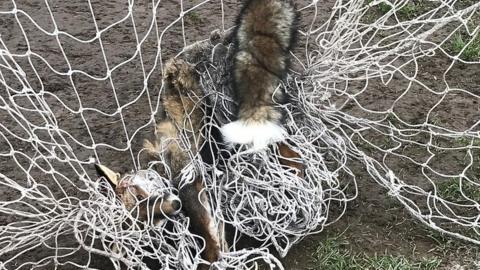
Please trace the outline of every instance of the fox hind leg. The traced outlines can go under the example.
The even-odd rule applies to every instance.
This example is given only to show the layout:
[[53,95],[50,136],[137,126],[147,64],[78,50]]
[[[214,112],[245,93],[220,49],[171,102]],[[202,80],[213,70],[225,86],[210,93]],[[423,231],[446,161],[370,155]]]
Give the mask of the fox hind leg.
[[203,108],[201,103],[202,91],[198,82],[199,79],[193,66],[183,60],[177,59],[170,59],[165,66],[164,75],[165,88],[162,97],[162,104],[164,109],[168,116],[179,129],[188,131],[193,134],[199,134],[204,116]]

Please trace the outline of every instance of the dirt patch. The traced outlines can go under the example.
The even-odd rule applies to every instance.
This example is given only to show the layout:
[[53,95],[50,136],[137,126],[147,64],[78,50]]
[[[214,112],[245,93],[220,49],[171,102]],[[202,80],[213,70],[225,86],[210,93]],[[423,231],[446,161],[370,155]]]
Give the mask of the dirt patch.
[[[11,132],[0,139],[0,172],[23,186],[28,186],[28,176],[34,177],[38,182],[55,191],[54,198],[89,196],[83,190],[85,185],[73,170],[84,171],[86,177],[95,178],[94,168],[85,164],[90,157],[95,157],[115,170],[125,172],[142,165],[137,158],[142,140],[153,132],[153,118],[160,110],[158,102],[159,84],[163,62],[181,51],[184,46],[207,38],[212,29],[230,29],[240,5],[239,1],[223,1],[223,7],[217,2],[187,1],[183,6],[177,1],[162,1],[156,10],[155,22],[151,20],[153,7],[151,1],[134,1],[133,16],[128,16],[128,5],[126,1],[90,1],[94,11],[93,15],[87,2],[72,1],[49,3],[16,0],[17,13],[0,15],[0,36],[9,52],[20,55],[16,60],[26,73],[29,86],[47,101],[59,127],[65,131],[59,141],[72,147],[67,151],[51,150],[80,161],[73,165],[59,164],[52,165],[63,174],[47,173],[50,165],[37,159],[39,153],[46,155],[51,154],[50,149],[33,149],[28,142],[29,136],[51,136],[46,130],[25,131],[24,126],[31,130],[45,117],[28,110],[42,105],[27,99],[16,101],[24,115],[28,115],[29,122],[0,110],[1,123]],[[348,249],[372,255],[386,253],[410,258],[437,257],[442,260],[441,269],[452,269],[460,264],[472,270],[479,250],[466,248],[469,244],[451,242],[427,230],[425,226],[419,224],[392,198],[387,195],[387,191],[371,179],[359,163],[352,168],[358,177],[359,197],[348,208],[344,217],[317,235],[307,237],[293,248],[283,261],[286,269],[307,269],[313,266],[307,257],[330,235],[342,234],[348,241]],[[356,98],[363,108],[381,110],[391,109],[412,125],[427,122],[442,123],[452,130],[461,130],[478,122],[478,99],[461,92],[453,92],[427,116],[424,109],[432,107],[440,97],[414,84],[400,102],[394,103],[408,84],[400,78],[387,85],[372,81],[368,91]],[[475,94],[480,83],[478,67],[457,63],[447,72],[450,63],[444,56],[435,59],[422,59],[418,64],[422,73],[417,76],[432,89],[444,89],[446,85],[440,79],[445,73],[452,87],[459,85]],[[52,263],[53,259],[47,257],[54,253],[41,245],[26,256],[19,258],[8,267],[19,267],[24,261],[41,260]],[[11,69],[1,67],[2,76],[12,88],[1,92],[0,96],[6,100],[23,87]],[[92,268],[109,269],[113,266],[100,256],[77,252],[74,257],[83,265],[87,257]],[[418,179],[420,169],[396,159],[391,165],[412,179]],[[328,19],[335,1],[322,2],[316,24],[320,25]],[[351,101],[343,108],[353,115],[373,119],[374,115],[368,115]],[[16,190],[1,187],[0,194],[4,201],[13,201],[21,196]],[[439,170],[456,171],[465,167],[462,163],[438,162]],[[417,157],[419,163],[425,162],[426,153],[414,148],[408,156]],[[1,214],[0,225],[8,225],[19,218]],[[303,27],[307,27],[312,15],[308,8],[302,12]],[[63,246],[76,246],[76,240],[64,236],[61,241]],[[0,11],[9,11],[15,7],[7,1],[0,3]],[[63,269],[76,268],[65,259],[57,264]],[[32,160],[36,160],[44,170],[29,168]],[[451,154],[446,158],[458,160],[466,153]],[[7,155],[13,147],[24,154]],[[196,6],[182,19],[178,15]],[[302,48],[298,47],[296,53],[302,61]],[[297,1],[301,8],[311,1]],[[100,34],[101,38],[92,42],[86,42]],[[127,18],[107,29],[121,17]],[[105,74],[111,72],[111,79],[104,79]],[[372,134],[371,141],[382,138]],[[305,37],[301,36],[299,43],[305,42]],[[12,253],[2,254],[7,259]],[[58,186],[70,186],[64,190]],[[63,33],[55,36],[56,31]],[[297,62],[296,69],[301,69]]]

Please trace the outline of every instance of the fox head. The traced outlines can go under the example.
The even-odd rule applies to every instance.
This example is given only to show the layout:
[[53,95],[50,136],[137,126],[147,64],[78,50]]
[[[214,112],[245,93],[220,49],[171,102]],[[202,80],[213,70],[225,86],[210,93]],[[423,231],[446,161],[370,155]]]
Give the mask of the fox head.
[[180,211],[182,206],[179,197],[172,193],[173,189],[171,185],[166,179],[162,179],[159,175],[149,170],[141,170],[135,173],[122,175],[114,171],[103,165],[95,164],[96,170],[99,176],[105,178],[114,190],[117,197],[120,200],[127,210],[132,211],[133,216],[140,221],[151,223],[158,225],[164,220],[166,216],[177,215]]

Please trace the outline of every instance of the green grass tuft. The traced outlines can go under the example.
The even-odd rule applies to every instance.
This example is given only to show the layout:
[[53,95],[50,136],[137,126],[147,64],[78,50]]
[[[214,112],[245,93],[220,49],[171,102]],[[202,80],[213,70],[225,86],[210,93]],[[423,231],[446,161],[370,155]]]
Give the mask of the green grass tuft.
[[402,17],[409,19],[415,17],[418,8],[416,7],[418,6],[413,3],[407,3],[406,5],[401,8],[398,12],[398,14]]
[[381,2],[378,6],[378,8],[382,13],[386,14],[385,13],[389,12],[392,8],[393,7],[388,4],[382,2],[382,4]]
[[184,17],[185,17],[186,22],[194,24],[202,23],[204,20],[198,13],[194,11],[189,11],[191,12],[186,13]]
[[463,50],[462,55],[461,53],[460,58],[466,61],[472,61],[479,60],[480,58],[480,38],[478,34],[473,41],[469,44],[468,45],[469,40],[462,35],[461,34],[457,34],[452,38],[451,43],[451,50],[454,54],[458,54]]
[[[392,8],[392,6],[383,2],[382,2],[377,5],[374,6],[380,11],[380,12],[384,14],[391,10]],[[367,4],[369,4],[373,2],[373,0],[367,0],[366,3]]]
[[480,187],[466,180],[462,180],[460,187],[460,179],[456,178],[449,181],[446,181],[437,185],[437,189],[439,196],[447,200],[454,202],[464,202],[467,200],[466,197],[470,199],[475,201],[480,202]]
[[312,265],[315,265],[308,269],[315,270],[362,270],[366,269],[379,270],[433,270],[438,268],[441,262],[441,260],[435,257],[421,260],[416,262],[410,260],[402,256],[380,255],[369,256],[365,254],[354,254],[347,248],[348,242],[338,237],[336,238],[329,238],[320,244],[316,250],[312,255]]

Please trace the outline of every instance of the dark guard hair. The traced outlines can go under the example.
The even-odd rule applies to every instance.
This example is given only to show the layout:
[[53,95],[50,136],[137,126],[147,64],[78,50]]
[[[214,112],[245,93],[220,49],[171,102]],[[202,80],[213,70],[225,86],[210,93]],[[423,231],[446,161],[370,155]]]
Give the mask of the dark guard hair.
[[[205,240],[205,248],[201,255],[203,259],[210,263],[217,261],[220,255],[222,240],[214,222],[201,175],[196,175],[191,183],[182,183],[183,170],[193,166],[192,157],[199,154],[201,158],[213,163],[215,159],[214,152],[218,149],[213,149],[212,143],[205,141],[205,136],[203,131],[206,117],[205,108],[203,100],[203,93],[198,83],[199,79],[193,66],[182,60],[172,59],[166,64],[164,74],[165,87],[162,97],[162,105],[167,115],[167,119],[159,123],[155,129],[155,141],[144,140],[144,147],[153,158],[158,157],[159,153],[164,153],[170,170],[170,176],[175,187],[179,188],[179,194],[182,204],[182,210],[190,220],[190,229]],[[200,264],[198,269],[209,269],[208,264]]]
[[262,149],[272,142],[284,140],[285,131],[282,126],[284,113],[277,104],[284,104],[288,101],[283,88],[283,83],[290,65],[289,54],[295,43],[299,17],[293,2],[288,0],[246,0],[236,20],[236,26],[232,36],[234,47],[233,63],[231,72],[233,79],[234,98],[238,104],[238,108],[234,121],[223,126],[221,130],[226,141],[230,143],[249,144],[255,149]]

